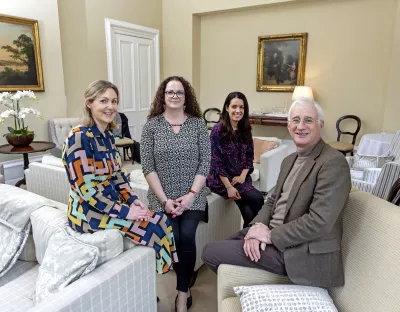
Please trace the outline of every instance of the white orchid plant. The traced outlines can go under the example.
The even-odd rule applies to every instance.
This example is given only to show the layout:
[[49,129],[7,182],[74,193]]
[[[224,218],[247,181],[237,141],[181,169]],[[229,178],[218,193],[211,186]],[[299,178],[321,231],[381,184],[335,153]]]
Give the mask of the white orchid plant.
[[28,114],[32,114],[36,116],[41,119],[43,119],[40,112],[32,107],[27,108],[20,106],[20,100],[24,98],[32,99],[37,101],[37,97],[35,95],[33,91],[23,90],[25,91],[18,91],[14,94],[7,92],[0,93],[0,105],[4,105],[7,109],[0,114],[0,124],[4,123],[6,119],[12,116],[14,119],[14,127],[7,127],[9,133],[4,134],[4,136],[10,135],[13,136],[23,136],[28,135],[34,133],[31,131],[29,131],[27,126],[25,126],[24,121]]

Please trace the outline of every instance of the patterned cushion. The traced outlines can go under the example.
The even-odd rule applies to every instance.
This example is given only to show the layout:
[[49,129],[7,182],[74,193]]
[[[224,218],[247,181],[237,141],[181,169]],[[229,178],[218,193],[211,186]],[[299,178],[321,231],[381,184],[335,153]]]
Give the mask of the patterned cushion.
[[123,252],[124,248],[123,243],[123,237],[120,232],[116,229],[110,229],[96,232],[92,234],[90,233],[81,233],[74,231],[71,227],[67,226],[65,229],[68,234],[73,237],[86,244],[93,245],[99,249],[99,258],[97,263],[97,267],[98,266],[116,257]]
[[234,288],[236,295],[240,296],[240,300],[243,312],[284,311],[288,311],[295,312],[299,311],[316,312],[338,312],[326,289],[315,287],[292,285],[277,285],[239,286]]
[[98,259],[99,251],[97,247],[91,245],[85,244],[79,240],[68,235],[64,229],[59,229],[49,240],[48,246],[42,263],[39,269],[35,290],[34,301],[36,305],[51,295],[63,289],[67,286],[81,277],[88,274],[95,269]]
[[43,258],[47,248],[48,242],[51,237],[59,228],[63,228],[68,225],[67,216],[65,212],[48,206],[44,206],[37,210],[32,213],[30,217],[32,225],[33,240],[34,240],[36,256],[38,262],[42,265]]

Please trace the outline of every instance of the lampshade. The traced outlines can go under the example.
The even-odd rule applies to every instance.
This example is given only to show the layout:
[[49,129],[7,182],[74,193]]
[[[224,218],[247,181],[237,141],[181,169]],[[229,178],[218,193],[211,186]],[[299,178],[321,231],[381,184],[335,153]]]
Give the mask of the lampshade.
[[298,99],[305,98],[313,100],[313,95],[312,88],[307,86],[296,86],[292,96],[292,99],[293,101]]

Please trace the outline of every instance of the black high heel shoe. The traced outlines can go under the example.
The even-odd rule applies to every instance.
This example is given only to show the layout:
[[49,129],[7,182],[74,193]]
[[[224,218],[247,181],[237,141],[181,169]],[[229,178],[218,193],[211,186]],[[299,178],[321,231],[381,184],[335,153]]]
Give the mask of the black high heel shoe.
[[[193,301],[191,292],[190,291],[190,295],[187,299],[187,309],[189,309],[192,305],[192,301]],[[175,312],[177,312],[177,304],[178,294],[175,299]]]

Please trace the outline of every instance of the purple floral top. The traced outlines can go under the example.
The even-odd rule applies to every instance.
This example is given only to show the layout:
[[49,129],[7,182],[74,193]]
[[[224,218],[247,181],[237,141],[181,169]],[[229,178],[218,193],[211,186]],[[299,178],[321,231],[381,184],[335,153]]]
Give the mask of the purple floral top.
[[211,191],[227,198],[227,191],[219,177],[219,175],[229,178],[230,183],[234,177],[240,175],[243,169],[250,169],[243,184],[237,184],[234,186],[240,193],[244,193],[253,189],[251,176],[250,175],[254,169],[253,165],[254,153],[253,139],[246,143],[240,143],[238,133],[235,134],[230,142],[225,142],[221,140],[221,124],[219,123],[213,127],[210,137],[211,143],[211,168],[207,178],[207,185],[211,190]]

